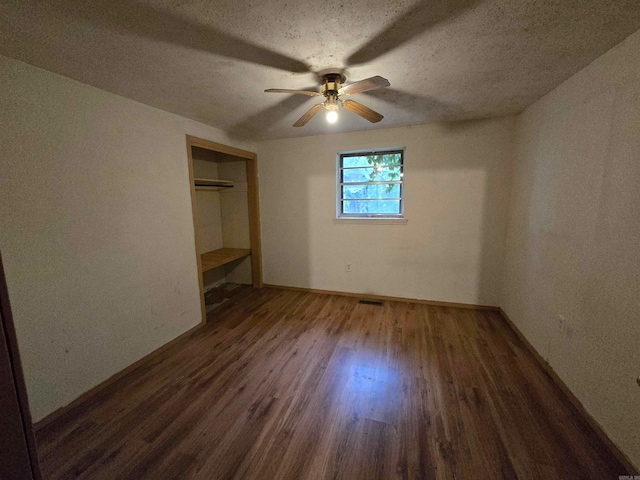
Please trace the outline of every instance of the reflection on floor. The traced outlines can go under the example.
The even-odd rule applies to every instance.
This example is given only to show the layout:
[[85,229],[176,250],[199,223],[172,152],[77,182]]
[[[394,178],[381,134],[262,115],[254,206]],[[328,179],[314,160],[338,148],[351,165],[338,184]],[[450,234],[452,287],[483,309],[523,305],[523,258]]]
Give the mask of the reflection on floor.
[[498,313],[385,301],[381,306],[358,303],[358,298],[246,287],[214,310],[208,324],[36,433],[44,478],[141,479],[367,479],[606,479],[628,474],[584,421]]

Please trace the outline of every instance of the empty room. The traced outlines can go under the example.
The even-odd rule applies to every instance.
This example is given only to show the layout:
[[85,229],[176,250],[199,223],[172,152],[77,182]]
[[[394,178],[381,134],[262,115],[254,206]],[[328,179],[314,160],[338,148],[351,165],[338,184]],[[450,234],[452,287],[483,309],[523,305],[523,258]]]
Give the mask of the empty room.
[[628,0],[401,0],[313,1],[8,0],[0,4],[0,479],[347,479],[640,479],[640,2]]

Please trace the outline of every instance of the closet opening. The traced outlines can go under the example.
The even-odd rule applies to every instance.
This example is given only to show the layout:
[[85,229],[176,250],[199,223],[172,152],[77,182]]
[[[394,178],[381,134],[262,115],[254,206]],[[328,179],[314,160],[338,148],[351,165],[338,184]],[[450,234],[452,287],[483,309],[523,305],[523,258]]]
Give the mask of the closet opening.
[[262,288],[261,240],[260,236],[257,155],[251,152],[187,135],[187,147],[193,216],[202,313],[202,322],[206,322],[208,312],[214,308],[216,299],[227,297],[223,294],[207,294],[221,289],[227,291],[246,285]]

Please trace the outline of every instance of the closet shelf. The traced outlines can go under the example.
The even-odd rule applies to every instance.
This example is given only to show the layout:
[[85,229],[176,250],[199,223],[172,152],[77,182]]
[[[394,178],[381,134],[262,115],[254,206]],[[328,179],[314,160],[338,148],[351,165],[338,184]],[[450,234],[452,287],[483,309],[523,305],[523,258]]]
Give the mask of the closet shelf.
[[226,248],[222,248],[201,254],[202,271],[204,272],[218,267],[247,256],[251,254],[251,249]]
[[220,190],[234,187],[233,181],[215,179],[194,178],[195,189]]

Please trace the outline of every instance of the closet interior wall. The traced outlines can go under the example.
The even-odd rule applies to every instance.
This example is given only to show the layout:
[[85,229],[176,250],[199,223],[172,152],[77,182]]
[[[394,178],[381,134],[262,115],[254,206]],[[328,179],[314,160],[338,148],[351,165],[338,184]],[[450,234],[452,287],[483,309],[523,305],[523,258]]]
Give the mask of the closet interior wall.
[[[243,159],[238,161],[226,161],[218,165],[220,178],[234,182],[234,187],[220,192],[222,239],[223,247],[251,249],[250,239],[248,193],[246,171],[246,163]],[[252,284],[251,255],[224,266],[227,281],[240,284]]]
[[[219,191],[196,189],[195,194],[196,202],[195,228],[197,255],[199,256],[207,252],[219,249],[224,247],[222,232],[221,209],[221,196]],[[216,179],[220,178],[218,164],[215,160],[215,152],[192,146],[193,170],[195,178],[205,178]],[[203,272],[203,283],[205,291],[217,285],[226,281],[224,268],[217,268]]]
[[[195,188],[195,202],[196,212],[195,219],[196,245],[198,255],[222,248],[251,248],[250,239],[248,195],[246,171],[246,161],[234,156],[192,146],[193,172],[195,178],[232,180],[234,187],[217,190]],[[203,286],[205,291],[226,282],[252,285],[251,258],[248,256],[219,267],[203,272]]]

